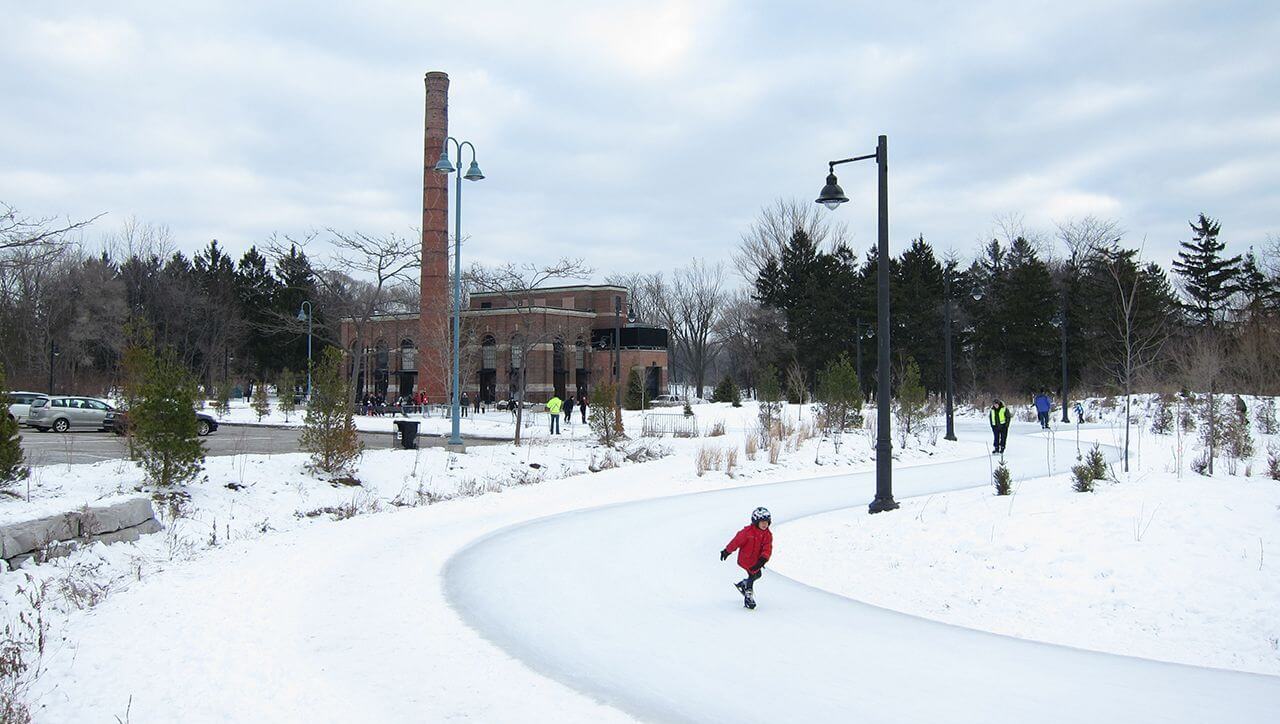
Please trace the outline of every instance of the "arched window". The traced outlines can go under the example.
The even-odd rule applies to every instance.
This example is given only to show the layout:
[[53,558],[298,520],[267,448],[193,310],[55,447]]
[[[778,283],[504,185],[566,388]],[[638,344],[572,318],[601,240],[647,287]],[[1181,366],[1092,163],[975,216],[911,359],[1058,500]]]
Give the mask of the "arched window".
[[379,339],[375,345],[375,371],[384,372],[388,369],[388,349],[385,340]]
[[522,365],[522,351],[523,339],[518,335],[512,338],[511,347],[511,367],[518,370]]
[[497,369],[496,348],[496,339],[491,335],[486,335],[482,343],[482,348],[481,369]]
[[583,337],[578,337],[575,343],[574,356],[574,369],[584,369],[586,366],[586,359],[585,355],[586,351],[586,346]]
[[566,352],[564,343],[562,339],[557,338],[553,344],[553,372],[558,373],[563,372],[566,367]]
[[400,341],[400,370],[416,370],[416,348],[412,339],[405,338]]

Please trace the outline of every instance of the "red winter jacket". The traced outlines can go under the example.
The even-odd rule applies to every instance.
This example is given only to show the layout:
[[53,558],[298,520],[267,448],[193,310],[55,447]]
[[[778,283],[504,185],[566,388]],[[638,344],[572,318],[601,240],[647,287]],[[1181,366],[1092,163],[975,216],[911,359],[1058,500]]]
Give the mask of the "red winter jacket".
[[772,530],[763,530],[754,524],[750,524],[739,531],[724,549],[729,552],[738,551],[737,563],[751,574],[763,566],[759,564],[761,557],[767,561],[771,556],[772,548]]

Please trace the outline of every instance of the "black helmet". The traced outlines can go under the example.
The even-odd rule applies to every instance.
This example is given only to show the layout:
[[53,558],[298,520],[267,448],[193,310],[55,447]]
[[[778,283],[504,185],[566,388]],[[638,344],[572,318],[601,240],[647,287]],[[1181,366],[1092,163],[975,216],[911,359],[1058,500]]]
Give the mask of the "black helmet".
[[762,520],[771,521],[771,515],[769,510],[764,507],[758,507],[751,513],[751,520],[753,524]]

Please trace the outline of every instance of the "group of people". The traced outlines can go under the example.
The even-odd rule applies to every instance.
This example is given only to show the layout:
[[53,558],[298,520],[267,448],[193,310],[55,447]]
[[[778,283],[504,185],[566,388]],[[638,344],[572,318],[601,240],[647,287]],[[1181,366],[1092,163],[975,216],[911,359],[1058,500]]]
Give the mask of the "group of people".
[[[1011,414],[1001,399],[996,398],[993,402],[988,414],[989,422],[993,432],[994,443],[992,452],[1003,453],[1006,447],[1009,425],[1011,421]],[[1033,405],[1036,410],[1038,421],[1042,429],[1050,430],[1050,415],[1053,405],[1049,390],[1043,389],[1033,398]],[[1077,424],[1083,423],[1084,409],[1078,401],[1074,406]]]
[[546,406],[550,421],[550,434],[560,434],[560,416],[563,411],[566,417],[566,421],[572,424],[572,415],[576,403],[580,413],[582,423],[587,423],[587,409],[588,403],[585,393],[579,393],[576,398],[572,395],[567,395],[567,399],[562,399],[557,395],[553,393],[551,398],[547,401]]

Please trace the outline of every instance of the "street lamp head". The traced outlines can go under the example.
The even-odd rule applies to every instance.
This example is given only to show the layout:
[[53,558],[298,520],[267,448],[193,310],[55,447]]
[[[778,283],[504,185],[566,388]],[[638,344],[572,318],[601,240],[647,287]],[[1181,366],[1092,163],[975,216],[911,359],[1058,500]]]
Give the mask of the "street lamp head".
[[834,210],[841,204],[848,202],[849,200],[839,185],[836,176],[833,171],[828,174],[826,184],[822,189],[818,197],[815,202],[823,205],[830,210]]
[[468,170],[464,176],[465,179],[472,181],[476,181],[481,180],[485,177],[481,171],[476,161],[474,159],[470,165]]
[[974,301],[981,301],[984,295],[981,290],[974,290],[972,293],[972,297]]
[[434,168],[437,173],[446,174],[454,173],[455,169],[449,158],[447,148],[441,152],[441,154]]
[[299,309],[299,311],[296,317],[297,320],[301,321],[305,321],[307,318],[305,307]]

